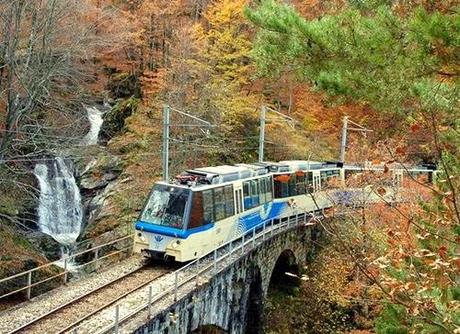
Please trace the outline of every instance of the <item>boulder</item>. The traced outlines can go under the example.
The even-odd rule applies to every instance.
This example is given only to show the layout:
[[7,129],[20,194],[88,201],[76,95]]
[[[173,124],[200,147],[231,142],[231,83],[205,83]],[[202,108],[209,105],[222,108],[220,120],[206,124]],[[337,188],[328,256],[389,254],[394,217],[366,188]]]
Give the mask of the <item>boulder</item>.
[[60,259],[62,254],[62,248],[60,244],[50,236],[39,231],[35,231],[31,233],[28,233],[27,237],[29,242],[42,252],[43,255],[50,261],[55,261]]
[[109,183],[117,178],[121,173],[123,168],[121,159],[119,157],[107,154],[94,159],[89,162],[80,175],[80,188],[84,194],[86,191],[93,191],[99,189],[105,188]]
[[104,116],[104,123],[102,124],[101,131],[99,137],[101,139],[104,141],[108,141],[113,137],[119,134],[123,131],[125,124],[125,120],[130,116],[137,110],[140,101],[138,98],[132,97],[131,98],[123,100],[119,102],[108,111]]

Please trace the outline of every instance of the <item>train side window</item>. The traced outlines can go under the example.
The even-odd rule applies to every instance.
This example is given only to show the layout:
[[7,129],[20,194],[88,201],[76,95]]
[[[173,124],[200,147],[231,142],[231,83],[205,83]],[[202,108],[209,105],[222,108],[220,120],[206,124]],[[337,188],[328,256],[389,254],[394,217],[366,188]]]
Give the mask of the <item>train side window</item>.
[[245,181],[244,183],[243,181],[243,186],[244,204],[244,210],[247,210],[251,208],[252,206],[252,201],[249,189],[249,181]]
[[266,201],[269,202],[273,200],[272,189],[272,179],[270,176],[269,178],[265,178],[266,188]]
[[289,197],[289,181],[291,178],[291,176],[287,174],[283,174],[275,177],[275,182],[274,180],[275,188],[275,198],[282,198]]
[[305,174],[302,172],[297,172],[296,175],[296,186],[297,194],[302,195],[300,194],[305,194]]
[[290,176],[289,183],[289,196],[295,196],[297,194],[296,187],[296,178],[295,174],[294,174]]
[[257,178],[256,180],[251,180],[250,183],[250,187],[252,203],[251,209],[259,205],[259,186]]
[[282,189],[281,182],[275,176],[274,183],[274,194],[275,198],[282,198]]
[[188,226],[189,229],[195,228],[203,225],[204,221],[204,215],[203,196],[202,192],[193,192],[193,197],[192,206],[189,225]]
[[220,187],[214,189],[214,206],[216,221],[219,221],[225,218],[225,204],[224,191],[222,187]]
[[203,202],[203,213],[204,223],[207,224],[211,223],[215,221],[214,210],[213,198],[212,189],[208,190],[206,190],[202,192]]
[[327,171],[321,171],[320,173],[321,183],[324,186],[322,187],[326,187],[327,183]]
[[228,217],[234,215],[234,203],[233,186],[229,185],[224,187],[225,203],[225,216]]
[[259,203],[262,204],[266,203],[266,184],[265,182],[266,178],[262,178],[258,180],[259,182]]

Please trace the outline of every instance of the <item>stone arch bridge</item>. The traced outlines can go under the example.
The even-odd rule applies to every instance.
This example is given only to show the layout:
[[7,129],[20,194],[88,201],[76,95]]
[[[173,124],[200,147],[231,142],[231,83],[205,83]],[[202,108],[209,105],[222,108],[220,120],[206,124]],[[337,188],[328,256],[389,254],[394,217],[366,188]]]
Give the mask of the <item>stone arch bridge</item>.
[[178,287],[176,278],[176,289],[171,298],[162,298],[163,305],[152,304],[148,319],[143,316],[133,318],[123,326],[122,332],[129,332],[139,334],[173,334],[192,333],[208,327],[218,328],[225,333],[261,333],[264,302],[271,280],[282,277],[287,278],[285,272],[298,274],[300,268],[305,265],[313,249],[321,228],[308,222],[307,216],[301,215],[288,221],[273,225],[269,225],[238,242],[227,246],[224,253],[220,254],[216,252],[204,264],[208,269],[203,270],[201,275],[185,279],[189,282]]

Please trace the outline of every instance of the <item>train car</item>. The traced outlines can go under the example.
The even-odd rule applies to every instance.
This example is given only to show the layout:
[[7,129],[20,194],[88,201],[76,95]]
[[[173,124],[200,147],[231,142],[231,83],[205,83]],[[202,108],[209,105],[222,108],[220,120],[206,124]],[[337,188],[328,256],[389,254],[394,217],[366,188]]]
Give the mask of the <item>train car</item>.
[[[353,193],[354,198],[369,198],[374,190],[350,189],[344,188],[347,175],[352,175],[358,169],[335,162],[294,161],[268,162],[219,166],[193,169],[178,176],[174,182],[157,182],[154,186],[135,226],[136,231],[134,248],[135,252],[142,252],[151,257],[173,260],[179,262],[187,262],[207,254],[228,241],[262,226],[265,221],[286,219],[291,216],[319,212],[335,205],[346,197],[350,200],[349,194]],[[417,169],[412,172],[422,173],[427,171],[423,169]],[[400,171],[395,171],[395,175],[401,175]]]
[[[325,205],[322,201],[319,208],[307,194],[321,190],[321,169],[328,167],[318,162],[299,162],[240,164],[233,166],[225,166],[198,168],[179,175],[174,183],[160,182],[156,183],[151,192],[148,200],[136,224],[135,252],[144,252],[153,257],[171,259],[180,262],[189,261],[206,254],[222,244],[261,225],[265,221],[277,218],[285,218],[294,214],[323,209]],[[334,166],[335,173],[339,175],[340,171]],[[317,168],[314,172],[307,171],[310,168]]]
[[[260,219],[254,219],[258,211],[263,212],[272,199],[272,176],[264,166],[219,166],[191,170],[178,177],[177,182],[173,183],[158,182],[153,189],[138,221],[135,226],[136,232],[135,251],[142,251],[153,257],[171,259],[180,262],[189,261],[208,253],[220,245],[253,228]],[[262,213],[264,218],[268,218],[268,213]]]

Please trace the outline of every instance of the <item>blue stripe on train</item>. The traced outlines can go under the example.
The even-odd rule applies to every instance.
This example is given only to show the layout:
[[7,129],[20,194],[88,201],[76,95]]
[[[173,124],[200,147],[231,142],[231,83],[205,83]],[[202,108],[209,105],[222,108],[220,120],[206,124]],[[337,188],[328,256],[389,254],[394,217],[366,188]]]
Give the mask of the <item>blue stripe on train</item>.
[[[240,217],[238,224],[238,229],[240,233],[242,233],[252,229],[256,226],[262,224],[264,221],[278,217],[282,211],[287,206],[287,202],[278,203],[270,202],[262,206],[260,206],[258,210],[247,215]],[[188,230],[184,230],[166,226],[158,225],[142,221],[138,221],[135,226],[136,230],[159,234],[183,239],[187,239],[190,235],[208,230],[214,227],[215,223],[212,223]]]
[[135,226],[136,230],[160,234],[173,237],[184,239],[188,238],[192,234],[193,234],[208,230],[214,227],[214,223],[207,224],[199,227],[186,230],[179,229],[171,227],[158,225],[142,221],[138,221]]
[[238,224],[238,230],[242,232],[248,231],[261,224],[267,220],[273,219],[279,216],[283,210],[287,207],[287,202],[276,203],[274,202],[269,202],[262,206],[258,210],[240,218]]

